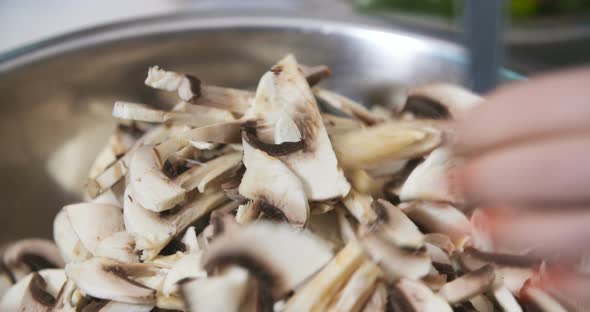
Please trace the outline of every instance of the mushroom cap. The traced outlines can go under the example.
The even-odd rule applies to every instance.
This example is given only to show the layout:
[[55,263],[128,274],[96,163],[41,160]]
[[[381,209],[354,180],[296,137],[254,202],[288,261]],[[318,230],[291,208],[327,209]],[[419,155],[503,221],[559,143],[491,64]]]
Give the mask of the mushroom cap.
[[304,231],[299,231],[284,224],[275,224],[263,221],[244,226],[238,231],[227,232],[212,241],[204,255],[203,262],[204,267],[210,272],[216,268],[232,264],[241,266],[247,269],[264,284],[270,288],[273,298],[277,299],[282,297],[299,285],[328,262],[332,255],[329,245]]
[[434,83],[411,88],[408,92],[408,96],[401,112],[408,112],[419,118],[441,119],[456,118],[462,117],[465,112],[483,100],[483,98],[462,87],[454,84],[444,83]]
[[12,277],[18,280],[22,278],[30,272],[36,272],[45,269],[62,268],[65,264],[56,245],[52,241],[43,239],[27,239],[20,240],[10,245],[5,249],[2,260],[4,268],[10,273]]

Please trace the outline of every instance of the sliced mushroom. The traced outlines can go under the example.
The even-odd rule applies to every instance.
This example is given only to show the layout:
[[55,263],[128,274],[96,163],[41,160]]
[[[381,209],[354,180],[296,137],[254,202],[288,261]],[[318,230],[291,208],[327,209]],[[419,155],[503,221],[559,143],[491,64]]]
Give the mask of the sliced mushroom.
[[77,286],[84,294],[97,298],[111,300],[128,303],[143,304],[155,304],[156,300],[156,291],[141,284],[133,280],[134,277],[138,277],[153,276],[159,274],[159,269],[153,265],[136,263],[134,264],[129,264],[105,258],[96,257],[85,261],[69,263],[66,267],[66,275],[75,282]]
[[444,119],[453,118],[459,118],[477,103],[484,99],[466,89],[454,84],[444,83],[434,83],[412,88],[408,92],[408,96],[402,112],[409,113],[418,118]]
[[441,142],[441,135],[440,131],[426,124],[419,123],[397,122],[388,122],[371,127],[332,136],[332,143],[340,165],[345,169],[358,168],[364,169],[373,167],[399,160],[404,160],[411,159],[425,155],[437,147]]
[[125,132],[122,128],[118,127],[109,139],[105,147],[101,150],[91,166],[89,173],[89,178],[95,178],[103,172],[118,159],[117,158],[129,151],[135,143],[136,139],[132,134]]
[[350,243],[349,242],[357,239],[357,229],[349,219],[346,212],[343,207],[339,206],[335,211],[336,211],[337,218],[340,230],[342,241],[346,244]]
[[232,121],[235,119],[231,113],[225,110],[209,107],[207,107],[185,104],[189,107],[181,111],[167,111],[150,108],[146,105],[136,103],[117,101],[114,106],[112,116],[123,119],[146,122],[159,123],[167,123],[172,122],[179,125],[187,125],[195,127],[202,127]]
[[523,311],[520,305],[513,295],[509,289],[504,286],[500,285],[495,285],[492,291],[492,295],[496,303],[501,307],[503,311],[510,312],[521,312]]
[[342,202],[350,214],[354,216],[360,224],[364,224],[366,225],[373,224],[377,219],[377,215],[371,206],[373,199],[370,195],[361,193],[355,190],[356,189],[351,189],[348,195],[343,198]]
[[388,303],[388,295],[387,290],[383,282],[378,282],[370,297],[361,311],[364,312],[386,312]]
[[403,212],[421,229],[428,233],[440,233],[449,237],[458,249],[462,249],[465,244],[469,239],[471,234],[471,224],[463,212],[452,206],[446,203],[417,201],[419,202],[413,202],[404,208]]
[[453,310],[445,300],[431,291],[427,286],[417,281],[407,278],[402,278],[394,285],[392,294],[394,299],[392,302],[394,306],[394,311],[411,312],[452,312]]
[[125,230],[123,220],[123,211],[118,207],[104,204],[86,203],[68,205],[63,208],[69,220],[73,230],[86,249],[95,255],[97,246],[101,240],[110,236],[115,233],[120,232]]
[[136,249],[142,251],[141,259],[146,260],[153,259],[175,236],[180,234],[187,227],[226,201],[225,197],[221,191],[198,194],[191,201],[180,207],[164,214],[159,214],[143,208],[135,198],[135,192],[131,184],[129,185],[126,192],[125,196],[124,217],[125,227],[128,232],[134,236],[136,243]]
[[478,295],[470,299],[469,298],[469,302],[474,308],[477,312],[494,312],[494,305],[492,301],[489,298],[482,294],[483,295]]
[[383,186],[383,182],[376,179],[371,176],[367,171],[360,169],[353,169],[345,172],[346,176],[354,189],[361,193],[369,194],[373,196],[379,196],[381,192]]
[[[90,304],[85,306],[83,311],[86,312],[148,312],[153,311],[154,305],[144,305],[134,304],[112,301],[95,301]],[[91,306],[91,304],[95,304],[95,306]]]
[[212,241],[203,259],[204,266],[209,272],[218,267],[230,264],[236,264],[246,268],[272,291],[273,298],[277,299],[283,297],[286,293],[299,285],[325,264],[332,256],[328,245],[308,233],[297,231],[286,224],[276,224],[260,221],[259,222],[245,226],[236,231],[225,233]]
[[129,233],[125,231],[117,232],[99,241],[94,251],[95,256],[109,258],[129,263],[139,262],[139,257],[135,251],[135,246],[136,246],[134,237]]
[[244,196],[253,200],[257,199],[265,203],[261,207],[264,209],[269,206],[279,211],[289,223],[301,227],[305,226],[309,217],[309,208],[303,187],[297,176],[284,164],[278,159],[269,155],[262,151],[254,148],[244,140],[243,144],[244,150],[243,162],[246,169],[241,181],[239,188],[239,193]]
[[384,272],[387,279],[391,281],[395,281],[403,277],[414,279],[418,279],[428,274],[431,267],[431,260],[424,250],[411,250],[401,248],[390,243],[384,238],[373,232],[368,232],[361,239],[365,251],[373,261],[379,265]]
[[12,287],[12,286],[16,281],[12,275],[4,265],[4,264],[0,262],[0,299],[6,291],[10,288]]
[[258,218],[261,212],[260,209],[261,205],[255,201],[249,201],[239,206],[236,213],[236,222],[239,224],[247,224],[252,222]]
[[237,267],[232,266],[224,270],[220,275],[209,277],[205,279],[199,278],[194,278],[182,281],[180,284],[186,308],[191,311],[213,311],[236,312],[241,311],[242,304],[248,291],[248,271]]
[[487,265],[477,270],[470,272],[452,281],[447,283],[437,293],[450,303],[454,304],[465,301],[488,290],[493,284],[495,277],[493,266]]
[[67,279],[59,291],[56,297],[55,304],[52,312],[68,312],[75,311],[77,307],[77,304],[74,293],[75,295],[77,288],[73,280]]
[[174,265],[169,271],[164,280],[162,288],[162,293],[166,296],[170,295],[178,290],[178,284],[181,280],[185,279],[200,278],[204,278],[208,276],[201,265],[201,254],[189,254],[184,256],[174,264]]
[[372,292],[378,279],[382,273],[380,269],[376,265],[369,261],[366,261],[356,270],[336,297],[332,304],[328,307],[327,311],[360,311],[372,294]]
[[345,133],[351,131],[356,131],[364,127],[363,123],[359,121],[350,118],[342,117],[326,113],[321,113],[323,123],[329,136],[331,137]]
[[459,254],[458,261],[463,268],[468,271],[474,271],[488,264],[493,265],[495,269],[497,280],[507,287],[513,294],[518,294],[525,281],[532,277],[536,268],[542,263],[538,260],[523,256],[482,252],[468,247],[463,253]]
[[208,85],[201,85],[201,96],[191,101],[194,104],[224,109],[240,115],[243,115],[250,107],[254,97],[254,93],[250,91],[241,90]]
[[190,226],[185,232],[184,236],[182,237],[181,242],[185,247],[186,248],[186,252],[190,254],[197,253],[201,251],[201,249],[198,243],[195,227],[194,226]]
[[339,111],[368,125],[380,123],[386,121],[383,117],[376,115],[370,111],[363,105],[341,95],[325,89],[317,88],[313,90],[316,97],[317,97],[331,108]]
[[[288,55],[274,66],[269,73],[264,76],[260,84],[264,83],[262,91],[269,92],[273,97],[268,101],[255,102],[250,115],[260,116],[273,128],[272,132],[277,134],[272,143],[279,144],[278,138],[285,143],[288,137],[291,141],[297,137],[295,129],[299,132],[303,145],[301,149],[280,157],[283,162],[301,179],[308,199],[317,201],[345,196],[350,188],[339,166],[320,114],[317,104],[305,79],[299,70],[297,62],[292,55]],[[289,119],[294,122],[295,128],[290,125]],[[283,120],[283,123],[278,123],[279,119]]]
[[307,228],[315,235],[319,237],[330,244],[332,251],[338,251],[345,245],[342,239],[340,225],[337,218],[336,213],[333,209],[332,211],[319,215],[313,216],[308,224]]
[[331,72],[328,66],[324,65],[310,66],[300,64],[299,67],[301,69],[302,73],[306,78],[307,81],[310,86],[314,86],[322,80],[330,76],[331,76]]
[[382,199],[379,199],[374,201],[371,205],[377,216],[376,226],[372,229],[380,232],[382,236],[392,243],[402,248],[418,249],[424,246],[424,236],[417,227],[404,213],[400,208]]
[[206,187],[210,182],[218,180],[240,164],[242,157],[241,153],[233,152],[234,153],[229,153],[213,159],[202,164],[203,165],[196,166],[184,172],[175,178],[172,182],[181,187],[186,191],[190,191],[197,188],[200,192],[204,192]]
[[166,177],[159,167],[152,153],[152,146],[143,146],[136,151],[131,162],[129,173],[130,184],[133,188],[135,192],[135,198],[142,207],[157,212],[168,210],[185,200],[185,190]]
[[178,133],[161,143],[155,146],[153,151],[161,167],[171,155],[186,146],[191,142],[222,143],[226,144],[241,143],[241,126],[244,121],[240,120],[237,120],[201,127]]
[[453,174],[454,169],[461,163],[457,158],[451,156],[449,151],[444,148],[435,150],[419,165],[415,168],[404,183],[400,191],[400,197],[401,201],[423,200],[428,201],[440,201],[458,205],[464,204],[464,200],[458,187]]
[[160,69],[157,65],[149,68],[147,77],[145,81],[145,84],[153,88],[168,91],[176,91],[181,99],[185,101],[190,101],[200,96],[201,92],[201,83],[199,79],[193,76]]
[[168,137],[172,127],[157,126],[152,128],[136,141],[134,146],[123,156],[110,166],[103,172],[95,178],[91,179],[86,183],[85,188],[88,194],[92,198],[94,198],[105,191],[109,189],[119,182],[122,178],[126,176],[128,172],[129,165],[137,149],[138,149],[144,145],[152,145],[157,144]]
[[3,256],[3,266],[8,272],[12,278],[18,281],[30,273],[39,271],[45,269],[62,268],[65,264],[56,245],[52,241],[41,239],[24,239],[16,242],[8,246],[5,250]]
[[92,256],[92,254],[84,245],[80,240],[73,228],[69,219],[66,211],[62,209],[59,211],[54,220],[53,229],[53,237],[59,250],[61,255],[66,262],[68,262],[79,260],[84,260]]
[[316,310],[321,311],[329,302],[341,287],[359,267],[366,259],[360,244],[356,241],[351,241],[342,249],[336,255],[332,260],[308,281],[287,301],[283,311],[287,312],[304,311],[312,311]]
[[0,311],[50,311],[54,304],[59,291],[65,282],[65,275],[63,269],[47,269],[31,273],[21,279],[6,292],[0,301]]

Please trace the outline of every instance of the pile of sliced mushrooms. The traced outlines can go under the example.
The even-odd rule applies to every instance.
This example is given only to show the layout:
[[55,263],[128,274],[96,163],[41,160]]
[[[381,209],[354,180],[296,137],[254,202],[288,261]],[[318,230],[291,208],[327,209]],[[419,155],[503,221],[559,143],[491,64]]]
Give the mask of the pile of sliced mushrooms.
[[387,111],[382,107],[369,108],[316,85],[331,74],[327,66],[304,66],[289,54],[262,76],[255,92],[209,85],[193,76],[151,67],[144,84],[177,97],[178,104],[165,111],[143,104],[116,101],[112,114],[121,122],[93,165],[85,189],[86,201],[64,206],[54,219],[54,241],[39,239],[20,240],[4,248],[0,274],[1,311],[242,311],[519,311],[534,309],[545,311],[565,311],[564,305],[545,289],[537,286],[545,265],[543,261],[498,251],[472,221],[481,211],[466,204],[453,183],[452,172],[461,160],[453,157],[446,145],[454,136],[447,123],[483,99],[453,84],[431,84],[409,89],[406,102]]

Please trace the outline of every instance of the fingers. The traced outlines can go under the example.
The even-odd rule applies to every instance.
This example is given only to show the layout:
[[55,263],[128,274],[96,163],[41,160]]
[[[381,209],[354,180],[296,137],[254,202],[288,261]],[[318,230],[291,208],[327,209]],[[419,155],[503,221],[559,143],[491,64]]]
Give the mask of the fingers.
[[541,213],[530,211],[522,213],[523,209],[519,209],[517,214],[498,210],[479,216],[480,220],[478,226],[489,235],[496,249],[520,253],[525,252],[531,256],[552,259],[571,259],[583,252],[590,244],[590,206],[572,210],[564,210],[554,209]]
[[546,77],[542,77],[504,87],[489,95],[485,103],[475,108],[465,116],[458,128],[459,139],[456,148],[459,153],[474,153],[494,147],[533,137],[540,137],[559,133],[580,131],[582,129],[590,129],[590,67],[584,69],[556,74]]
[[470,160],[460,172],[461,180],[461,186],[470,200],[483,203],[509,203],[527,206],[538,205],[547,205],[552,206],[585,203],[590,204],[590,133],[586,136],[570,136],[566,138],[538,141],[493,151]]

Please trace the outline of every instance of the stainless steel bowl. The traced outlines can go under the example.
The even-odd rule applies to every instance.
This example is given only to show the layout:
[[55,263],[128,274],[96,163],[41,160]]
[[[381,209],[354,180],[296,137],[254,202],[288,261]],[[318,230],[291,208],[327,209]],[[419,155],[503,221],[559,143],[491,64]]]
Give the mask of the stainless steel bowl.
[[90,163],[115,125],[110,113],[114,99],[160,104],[162,100],[156,93],[143,85],[148,66],[157,64],[166,68],[193,73],[209,83],[235,87],[254,87],[261,74],[274,62],[288,52],[294,53],[301,62],[308,64],[328,64],[333,71],[333,77],[325,82],[326,86],[364,102],[385,104],[395,100],[404,86],[435,80],[462,82],[465,61],[461,48],[451,43],[398,30],[372,28],[360,25],[299,18],[253,16],[245,17],[229,17],[187,14],[146,19],[91,29],[59,37],[0,56],[0,140],[2,148],[0,155],[0,192],[2,200],[0,211],[0,241],[32,236],[50,237],[53,217],[62,206],[80,199],[83,182]]

